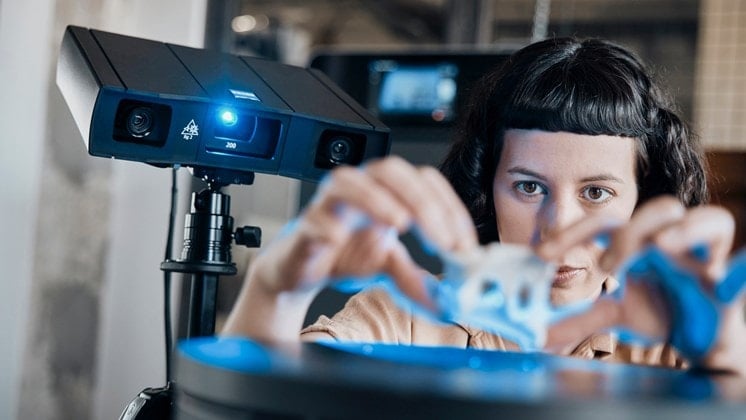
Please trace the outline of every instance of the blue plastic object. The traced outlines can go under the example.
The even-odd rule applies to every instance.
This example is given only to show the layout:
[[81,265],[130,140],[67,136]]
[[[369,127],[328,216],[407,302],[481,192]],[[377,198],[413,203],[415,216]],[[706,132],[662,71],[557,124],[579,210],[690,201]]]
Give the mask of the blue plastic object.
[[700,359],[708,352],[715,340],[719,323],[719,314],[716,301],[701,288],[698,278],[680,267],[661,251],[653,247],[649,247],[631,261],[621,279],[622,285],[626,281],[644,280],[656,283],[665,297],[668,304],[672,322],[669,341],[674,346],[693,362]]
[[[402,293],[391,278],[383,273],[365,278],[338,279],[331,284],[338,289],[350,293],[373,287],[384,288],[400,307],[437,322],[453,322],[469,325],[498,335],[517,344],[524,350],[540,350],[543,346],[548,326],[564,318],[581,312],[591,307],[593,302],[585,301],[559,308],[553,306],[549,299],[550,282],[543,280],[529,285],[525,277],[544,272],[539,277],[546,277],[546,269],[551,266],[535,257],[528,248],[512,253],[509,246],[497,244],[494,248],[484,247],[469,260],[451,259],[452,255],[441,253],[414,225],[413,230],[426,252],[440,256],[445,268],[445,276],[440,281],[431,276],[423,276],[423,282],[437,308],[435,312],[420,306]],[[659,286],[669,306],[672,323],[669,342],[695,363],[708,352],[715,340],[719,323],[719,306],[733,301],[746,288],[746,249],[731,261],[725,278],[717,284],[713,294],[700,287],[698,278],[678,265],[661,251],[653,247],[649,247],[630,260],[617,275],[622,287],[611,295],[618,299],[623,296],[625,280],[650,280]],[[369,226],[370,221],[363,213],[343,206],[339,209],[340,215],[353,230]],[[709,261],[711,251],[707,244],[699,244],[690,249],[691,256],[701,262]],[[620,340],[650,343],[650,337],[643,337],[633,331],[616,329]],[[604,232],[594,237],[594,243],[601,248],[607,248],[610,241],[609,232]],[[485,269],[483,262],[488,261],[496,257],[500,262]],[[532,269],[525,273],[516,275],[515,265]],[[488,289],[474,293],[474,284]],[[516,292],[515,284],[521,284],[521,289]]]
[[725,277],[715,288],[715,295],[720,302],[727,303],[733,302],[744,290],[746,283],[746,249],[739,251],[731,261]]
[[[679,266],[661,251],[653,247],[649,247],[630,261],[619,277],[623,288],[625,281],[643,279],[655,282],[660,288],[669,306],[672,323],[669,342],[695,363],[709,351],[714,343],[718,331],[721,305],[733,302],[743,291],[746,284],[746,250],[742,251],[731,260],[725,277],[716,285],[713,294],[702,288],[698,278]],[[697,245],[690,250],[690,254],[699,261],[704,262],[710,258],[710,249],[705,245]],[[626,340],[636,340],[641,337],[626,332],[619,337]]]

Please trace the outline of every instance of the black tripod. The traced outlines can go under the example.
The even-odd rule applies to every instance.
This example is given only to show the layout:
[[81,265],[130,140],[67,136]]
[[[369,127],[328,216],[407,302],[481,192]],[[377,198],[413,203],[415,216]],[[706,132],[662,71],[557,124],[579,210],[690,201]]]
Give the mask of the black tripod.
[[[224,187],[231,184],[252,184],[254,177],[254,172],[238,172],[199,168],[195,168],[193,174],[207,183],[207,188],[192,194],[191,212],[185,216],[184,236],[181,257],[175,260],[168,258],[161,263],[161,270],[170,273],[175,272],[189,274],[191,278],[185,284],[189,289],[189,305],[186,309],[187,323],[186,335],[180,338],[192,338],[214,334],[215,327],[218,280],[220,276],[237,274],[237,269],[231,258],[231,243],[252,247],[260,247],[261,231],[259,227],[246,226],[233,230],[233,219],[230,215],[230,196],[220,191]],[[169,368],[167,372],[167,383],[165,387],[145,389],[130,403],[121,415],[120,420],[170,419],[172,411],[172,385]]]

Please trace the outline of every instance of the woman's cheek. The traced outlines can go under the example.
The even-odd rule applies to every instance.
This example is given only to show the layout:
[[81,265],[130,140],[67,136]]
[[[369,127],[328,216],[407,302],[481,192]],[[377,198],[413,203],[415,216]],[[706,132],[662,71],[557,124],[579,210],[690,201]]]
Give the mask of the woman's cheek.
[[536,223],[535,214],[535,210],[532,206],[512,200],[496,200],[495,210],[497,220],[498,232],[501,242],[527,245],[531,245],[535,232]]

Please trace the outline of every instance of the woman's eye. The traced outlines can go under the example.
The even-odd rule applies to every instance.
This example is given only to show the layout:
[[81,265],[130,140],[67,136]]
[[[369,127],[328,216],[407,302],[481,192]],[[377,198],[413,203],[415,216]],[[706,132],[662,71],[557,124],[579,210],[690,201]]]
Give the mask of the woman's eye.
[[527,181],[522,182],[518,182],[515,187],[518,191],[524,194],[528,195],[532,195],[545,194],[545,190],[543,186],[537,182]]
[[604,188],[591,186],[586,188],[582,193],[584,198],[592,202],[597,203],[601,203],[606,201],[614,195],[611,192]]

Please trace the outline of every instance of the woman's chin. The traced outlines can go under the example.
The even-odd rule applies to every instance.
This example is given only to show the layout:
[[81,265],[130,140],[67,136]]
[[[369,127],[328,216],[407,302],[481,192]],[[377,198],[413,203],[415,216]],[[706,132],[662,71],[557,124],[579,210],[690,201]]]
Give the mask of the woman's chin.
[[557,287],[553,286],[550,293],[550,299],[553,306],[559,307],[572,304],[577,303],[587,298],[588,294],[581,291],[576,288],[567,288]]
[[560,307],[568,305],[577,302],[579,300],[571,290],[559,288],[553,286],[550,294],[550,298],[552,306],[556,307]]

